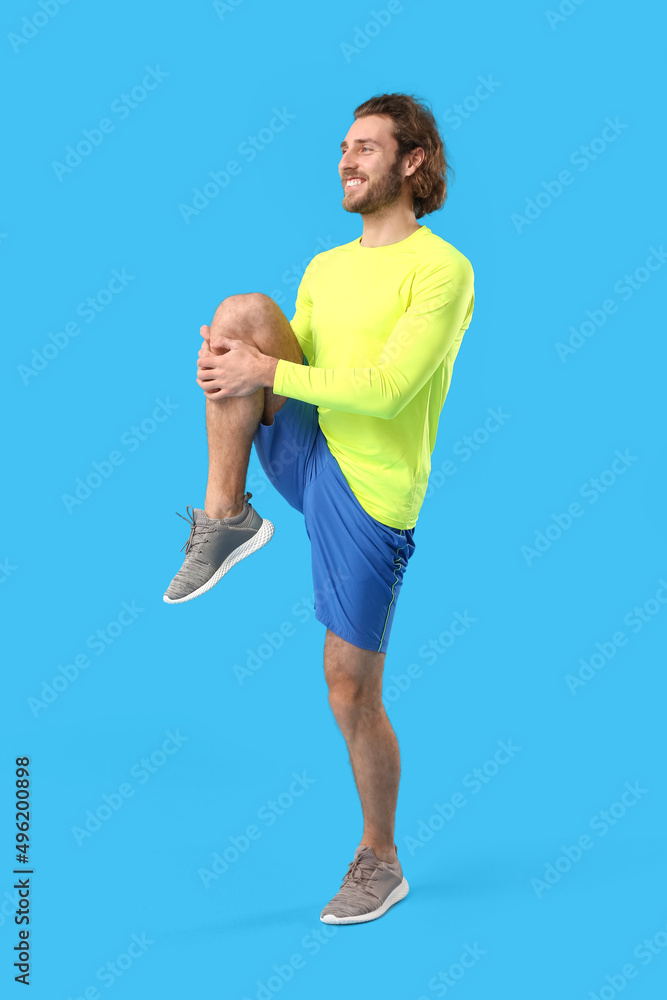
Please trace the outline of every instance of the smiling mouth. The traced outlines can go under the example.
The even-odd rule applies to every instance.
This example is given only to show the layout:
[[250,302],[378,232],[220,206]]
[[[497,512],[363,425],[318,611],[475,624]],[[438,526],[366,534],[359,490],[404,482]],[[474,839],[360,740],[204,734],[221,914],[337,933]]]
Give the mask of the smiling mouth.
[[365,183],[365,179],[357,178],[349,178],[345,183],[344,187],[346,192],[353,190],[360,187]]

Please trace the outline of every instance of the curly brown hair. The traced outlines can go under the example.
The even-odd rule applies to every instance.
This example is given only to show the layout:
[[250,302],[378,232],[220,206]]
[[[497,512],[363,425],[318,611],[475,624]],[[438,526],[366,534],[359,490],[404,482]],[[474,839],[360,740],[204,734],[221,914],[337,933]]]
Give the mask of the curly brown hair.
[[374,95],[354,110],[355,119],[371,115],[387,115],[393,119],[394,136],[398,143],[396,161],[419,146],[424,149],[425,157],[422,163],[408,179],[413,193],[415,215],[417,219],[443,208],[447,195],[447,171],[454,173],[447,159],[445,147],[432,111],[422,98],[402,93]]

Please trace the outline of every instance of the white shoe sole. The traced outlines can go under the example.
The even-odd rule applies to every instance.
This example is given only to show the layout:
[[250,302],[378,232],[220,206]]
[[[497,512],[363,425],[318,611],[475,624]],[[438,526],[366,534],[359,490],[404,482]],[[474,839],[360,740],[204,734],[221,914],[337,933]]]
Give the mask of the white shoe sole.
[[370,921],[378,918],[384,914],[391,906],[405,897],[410,889],[407,881],[404,877],[400,885],[392,891],[381,906],[373,911],[356,916],[338,917],[332,914],[328,914],[320,917],[321,921],[327,924],[350,924]]
[[196,590],[182,598],[172,599],[164,595],[163,600],[169,604],[183,603],[199,596],[209,590],[235,565],[244,558],[256,551],[270,540],[274,532],[274,524],[267,519],[263,519],[262,523],[254,536],[236,548],[226,559],[208,581]]

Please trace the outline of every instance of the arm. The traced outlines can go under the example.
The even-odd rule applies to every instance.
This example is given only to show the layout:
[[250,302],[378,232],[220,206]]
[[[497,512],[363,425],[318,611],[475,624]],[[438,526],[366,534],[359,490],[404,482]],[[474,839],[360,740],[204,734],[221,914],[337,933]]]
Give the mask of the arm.
[[427,268],[414,278],[411,304],[395,326],[383,349],[377,364],[370,367],[338,368],[319,368],[296,364],[279,358],[276,363],[273,392],[337,410],[391,419],[411,400],[434,373],[457,340],[465,322],[470,323],[474,301],[474,274],[470,263],[463,257],[448,257],[443,261]]
[[[311,326],[312,300],[307,284],[307,277],[309,269],[313,262],[311,261],[304,273],[298,287],[294,315],[289,323],[309,364],[312,364],[314,357]],[[271,368],[271,375],[275,370],[275,364]],[[274,384],[270,382],[269,389]]]
[[[200,331],[204,341],[199,351],[197,383],[209,398],[220,399],[231,396],[241,396],[251,394],[261,387],[273,388],[278,359],[262,353],[252,344],[238,339],[216,335],[214,349],[210,345],[210,327],[202,326]],[[307,267],[298,289],[294,315],[290,325],[299,345],[310,364],[314,356],[310,323],[311,319],[312,303],[306,279]]]

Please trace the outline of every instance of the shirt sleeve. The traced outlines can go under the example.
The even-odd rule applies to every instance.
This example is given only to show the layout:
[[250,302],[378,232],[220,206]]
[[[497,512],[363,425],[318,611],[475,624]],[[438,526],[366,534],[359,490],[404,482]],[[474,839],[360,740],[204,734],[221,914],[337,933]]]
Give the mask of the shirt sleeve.
[[396,324],[384,346],[377,364],[369,367],[337,368],[318,368],[279,359],[275,372],[273,392],[332,409],[390,419],[396,416],[431,377],[470,323],[474,302],[474,274],[471,263],[462,255],[449,257],[435,265],[430,265],[414,276],[411,303]]
[[298,289],[295,307],[295,312],[290,324],[295,335],[309,363],[312,364],[314,357],[314,352],[311,327],[312,300],[307,285],[307,276],[308,268],[306,268]]

